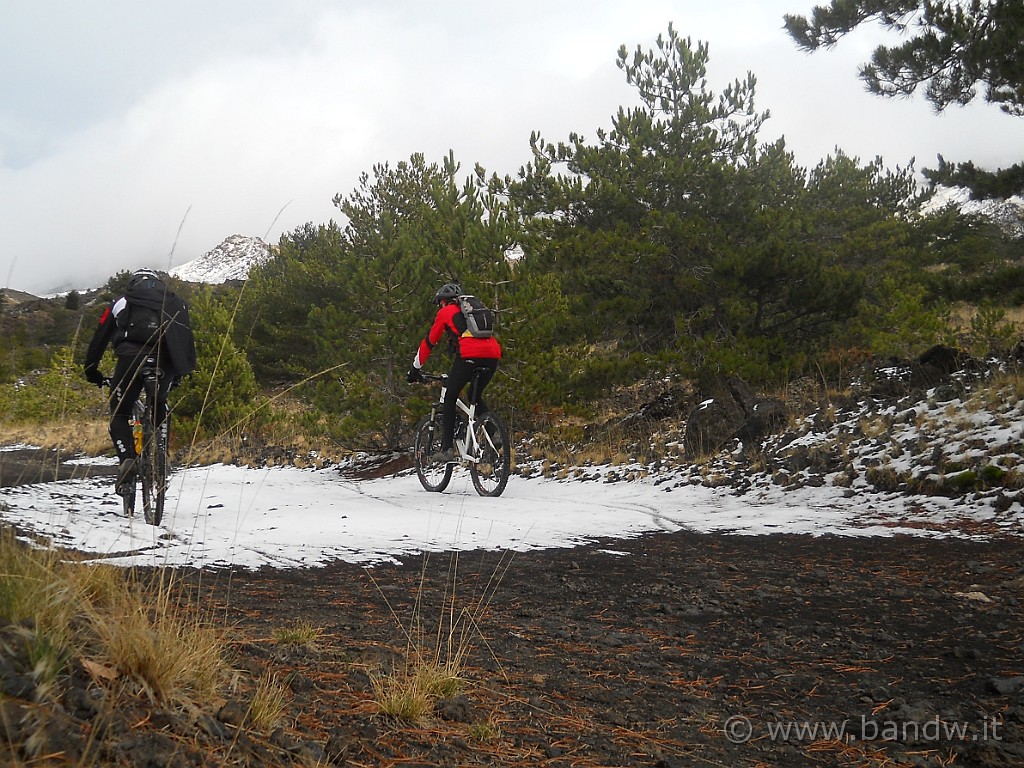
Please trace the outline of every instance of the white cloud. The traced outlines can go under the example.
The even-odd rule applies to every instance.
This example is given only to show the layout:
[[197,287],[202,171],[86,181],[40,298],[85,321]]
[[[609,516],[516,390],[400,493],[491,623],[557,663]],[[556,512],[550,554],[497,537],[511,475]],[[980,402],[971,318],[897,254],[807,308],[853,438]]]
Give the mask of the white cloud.
[[1024,154],[1021,123],[981,104],[936,118],[922,99],[887,103],[864,93],[855,70],[873,44],[871,34],[842,41],[836,49],[808,56],[796,50],[780,29],[787,2],[701,4],[688,0],[632,4],[613,0],[551,4],[532,0],[502,6],[446,0],[427,6],[407,0],[341,5],[323,0],[206,4],[187,1],[146,13],[127,1],[84,13],[78,5],[62,15],[48,5],[48,27],[21,8],[0,33],[0,65],[18,66],[25,76],[0,86],[0,279],[9,286],[37,292],[98,283],[120,268],[167,265],[191,260],[234,233],[275,238],[301,224],[340,218],[331,198],[353,191],[360,173],[422,153],[435,162],[452,150],[467,170],[478,161],[494,173],[512,173],[529,160],[528,137],[535,129],[552,142],[606,128],[618,107],[636,102],[615,62],[618,46],[651,48],[671,19],[681,34],[711,43],[709,78],[716,89],[751,70],[758,76],[759,108],[772,110],[764,139],[783,133],[803,164],[813,165],[837,145],[866,160],[880,154],[891,164],[932,165],[937,151],[951,160],[1008,166]]

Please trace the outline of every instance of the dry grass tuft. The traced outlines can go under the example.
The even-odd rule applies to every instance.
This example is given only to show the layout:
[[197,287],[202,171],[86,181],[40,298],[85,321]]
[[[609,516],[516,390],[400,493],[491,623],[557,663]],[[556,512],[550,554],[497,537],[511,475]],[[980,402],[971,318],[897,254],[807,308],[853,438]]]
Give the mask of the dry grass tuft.
[[268,671],[260,679],[255,690],[248,712],[248,721],[251,726],[259,731],[270,732],[283,721],[286,708],[286,688],[279,680],[277,674]]
[[424,560],[420,586],[415,595],[412,620],[407,624],[402,622],[382,591],[377,587],[406,638],[404,663],[398,665],[390,672],[379,672],[371,676],[375,702],[380,713],[400,720],[415,721],[430,715],[437,700],[451,697],[463,691],[467,682],[464,672],[466,660],[478,640],[485,642],[480,633],[480,623],[513,557],[509,554],[500,559],[490,577],[476,597],[463,601],[458,594],[458,554],[452,556],[441,602],[441,609],[432,630],[426,630],[423,612],[426,593],[426,572],[430,558]]
[[371,676],[371,683],[375,702],[380,714],[398,720],[410,722],[419,722],[433,712],[434,700],[428,695],[415,671],[406,670],[401,673],[384,674],[380,673]]
[[967,403],[968,407],[972,407],[976,410],[989,410],[995,413],[1003,412],[1024,400],[1024,373],[1020,370],[1011,370],[995,374],[989,381],[975,388]]
[[310,646],[314,645],[324,634],[323,629],[305,621],[298,621],[287,627],[275,628],[272,632],[272,639],[276,644],[293,647]]
[[153,700],[189,699],[210,700],[226,677],[226,667],[221,656],[226,643],[223,631],[213,627],[174,600],[168,585],[160,585],[152,596],[147,590],[129,586],[120,594],[113,597],[110,605],[92,613],[91,618],[106,661],[126,675],[127,679]]
[[0,619],[20,627],[20,647],[37,683],[48,684],[56,679],[73,652],[76,630],[74,622],[79,593],[68,577],[68,569],[55,554],[49,551],[35,550],[16,540],[12,532],[4,530],[0,535]]
[[892,426],[892,419],[886,415],[882,414],[871,414],[861,417],[858,421],[858,426],[862,434],[866,437],[872,439],[877,439],[887,434],[890,430]]
[[463,690],[465,683],[459,662],[439,662],[433,658],[414,658],[403,670],[389,674],[377,673],[370,678],[376,704],[381,714],[399,720],[416,722],[432,714],[435,701],[454,696]]
[[106,670],[102,679],[139,689],[154,700],[209,700],[226,678],[223,632],[213,629],[174,598],[173,581],[160,574],[150,586],[132,582],[124,572],[110,567],[78,564],[65,560],[52,550],[32,548],[6,532],[0,536],[0,619],[27,627],[23,644],[28,662],[38,670],[37,680],[54,680],[72,656]]

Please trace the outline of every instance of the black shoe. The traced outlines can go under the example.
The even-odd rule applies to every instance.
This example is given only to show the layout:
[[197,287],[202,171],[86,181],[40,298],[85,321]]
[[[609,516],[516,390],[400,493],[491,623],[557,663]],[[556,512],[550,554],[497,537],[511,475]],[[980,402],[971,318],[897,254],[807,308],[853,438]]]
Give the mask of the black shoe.
[[136,462],[134,458],[126,458],[121,461],[118,470],[118,474],[115,486],[115,492],[120,495],[125,495],[134,490],[136,479]]

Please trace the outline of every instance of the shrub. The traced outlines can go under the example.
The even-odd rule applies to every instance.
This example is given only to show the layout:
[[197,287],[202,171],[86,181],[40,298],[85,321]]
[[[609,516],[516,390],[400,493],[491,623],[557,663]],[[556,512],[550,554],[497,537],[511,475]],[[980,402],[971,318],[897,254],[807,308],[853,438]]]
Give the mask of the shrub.
[[1021,329],[1017,324],[1007,320],[1005,311],[986,302],[980,305],[970,321],[968,328],[962,332],[964,347],[975,357],[985,357],[991,354],[1005,352],[1011,348],[1016,341],[1020,339]]
[[173,431],[186,441],[237,434],[247,430],[261,429],[269,423],[270,413],[260,394],[251,366],[245,356],[233,343],[230,332],[233,321],[233,313],[214,298],[211,291],[205,287],[195,293],[190,304],[190,314],[197,347],[197,370],[184,381],[172,399],[175,418]]
[[74,365],[74,355],[72,347],[66,346],[58,349],[52,357],[48,369],[0,388],[0,409],[10,421],[25,421],[35,423],[59,422],[71,417],[95,412],[98,399],[95,387],[84,380],[80,366]]

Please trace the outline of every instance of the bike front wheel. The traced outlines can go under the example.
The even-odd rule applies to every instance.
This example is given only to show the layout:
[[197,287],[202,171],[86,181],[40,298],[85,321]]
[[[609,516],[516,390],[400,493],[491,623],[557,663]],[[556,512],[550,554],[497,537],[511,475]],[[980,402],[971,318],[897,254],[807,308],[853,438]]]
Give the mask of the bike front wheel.
[[448,485],[452,476],[454,465],[449,463],[433,462],[431,458],[432,454],[437,451],[441,440],[441,425],[433,420],[430,416],[426,416],[419,423],[416,430],[414,449],[414,458],[417,477],[425,490],[433,492],[442,492]]
[[510,438],[506,426],[495,414],[488,412],[476,421],[474,428],[476,443],[479,447],[480,457],[478,461],[470,464],[470,472],[473,485],[480,496],[499,497],[505,489],[509,478],[511,462]]

